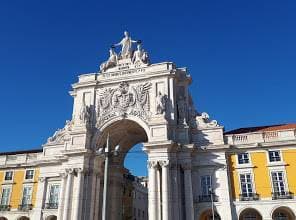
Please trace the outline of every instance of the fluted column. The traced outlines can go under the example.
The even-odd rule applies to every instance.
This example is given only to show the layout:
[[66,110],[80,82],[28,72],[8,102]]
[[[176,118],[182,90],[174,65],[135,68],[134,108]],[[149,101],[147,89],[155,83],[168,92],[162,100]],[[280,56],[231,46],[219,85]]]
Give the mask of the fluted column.
[[158,167],[157,161],[149,161],[148,164],[149,171],[148,188],[148,204],[149,216],[149,220],[158,220],[158,215],[157,210],[158,205],[157,200],[157,165]]
[[65,187],[67,174],[66,173],[62,173],[61,175],[60,173],[61,179],[61,188],[59,196],[58,213],[57,218],[58,220],[62,220],[63,211],[64,205]]
[[44,206],[46,195],[47,189],[46,185],[47,181],[45,177],[39,177],[38,180],[38,188],[36,198],[36,205],[34,209],[34,211],[33,218],[37,220],[41,220],[42,213],[42,209]]
[[193,198],[192,184],[191,169],[191,165],[190,163],[181,164],[184,171],[184,182],[185,202],[186,220],[193,220],[194,218]]
[[67,169],[67,173],[68,173],[66,185],[65,192],[64,207],[63,216],[63,220],[68,220],[69,218],[70,210],[70,200],[72,192],[73,173],[75,171],[72,169]]
[[162,197],[162,220],[170,220],[169,200],[170,196],[169,195],[170,192],[169,187],[169,181],[168,177],[169,175],[169,162],[168,160],[164,160],[159,162],[162,169],[162,193],[161,191]]
[[77,175],[77,182],[76,199],[75,198],[74,203],[75,201],[74,208],[73,220],[81,220],[82,204],[82,189],[84,181],[84,172],[82,168],[79,168],[76,170],[78,174]]
[[171,181],[172,179],[171,187],[172,185],[171,194],[172,198],[171,203],[171,209],[173,217],[172,219],[177,220],[179,220],[180,213],[179,202],[179,195],[178,178],[178,166],[177,162],[175,162],[171,164]]

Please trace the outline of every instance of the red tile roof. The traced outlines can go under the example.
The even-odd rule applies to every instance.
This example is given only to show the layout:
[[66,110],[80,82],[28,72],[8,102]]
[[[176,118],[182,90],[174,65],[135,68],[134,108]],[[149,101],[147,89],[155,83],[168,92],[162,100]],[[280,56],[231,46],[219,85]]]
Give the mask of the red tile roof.
[[274,131],[281,130],[292,129],[296,129],[296,123],[292,123],[290,124],[283,124],[275,125],[265,126],[251,127],[241,128],[233,130],[224,133],[227,135],[228,134],[236,134],[249,133],[263,131]]

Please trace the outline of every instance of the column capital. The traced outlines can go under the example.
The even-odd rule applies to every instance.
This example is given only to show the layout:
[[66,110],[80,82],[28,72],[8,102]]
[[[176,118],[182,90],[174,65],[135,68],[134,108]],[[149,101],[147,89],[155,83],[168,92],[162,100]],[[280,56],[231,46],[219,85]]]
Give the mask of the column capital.
[[170,166],[172,170],[177,170],[178,166],[178,162],[176,161],[172,161],[174,162],[170,162]]
[[181,166],[183,170],[191,170],[192,166],[190,162],[185,162],[187,163],[182,163]]
[[82,174],[83,174],[87,171],[83,168],[75,168],[75,170],[74,168],[75,172]]
[[45,182],[46,178],[47,177],[40,177],[39,176],[38,181],[42,183]]
[[65,179],[67,177],[67,173],[65,172],[63,172],[58,175],[63,179]]
[[66,170],[65,170],[67,174],[74,174],[75,173],[75,169],[71,168],[66,168]]
[[157,168],[158,164],[158,162],[156,161],[148,161],[148,168],[151,168],[149,169],[153,168],[153,169]]
[[161,160],[160,162],[159,160],[159,165],[162,167],[168,167],[170,165],[170,161],[168,160]]

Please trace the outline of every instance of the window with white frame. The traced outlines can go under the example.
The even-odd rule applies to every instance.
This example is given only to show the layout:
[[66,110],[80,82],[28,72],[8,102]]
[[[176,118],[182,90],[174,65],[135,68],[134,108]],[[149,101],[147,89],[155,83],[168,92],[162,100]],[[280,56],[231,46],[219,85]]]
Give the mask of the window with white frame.
[[1,199],[0,204],[1,206],[5,206],[9,205],[10,196],[11,192],[11,188],[5,187],[6,188],[2,188]]
[[253,188],[252,177],[251,173],[243,173],[241,174],[240,175],[241,192],[241,193],[243,197],[251,197],[253,194]]
[[33,170],[29,169],[31,170],[26,170],[25,177],[26,180],[32,180],[34,177],[34,170]]
[[7,181],[12,181],[13,179],[13,171],[6,171],[5,174],[4,180]]
[[249,157],[249,153],[239,153],[238,156],[238,164],[248,164],[250,162]]
[[282,171],[275,171],[271,172],[271,173],[273,189],[273,193],[280,195],[285,195],[286,190],[285,183],[285,179],[284,172]]
[[278,151],[268,151],[269,159],[270,162],[276,162],[281,161],[281,156],[280,151],[276,150]]
[[211,194],[212,183],[212,179],[210,175],[204,175],[206,176],[201,176],[201,192],[203,196],[207,196]]
[[28,205],[31,204],[32,192],[32,186],[24,186],[23,191],[22,203],[20,204],[24,205]]
[[49,204],[53,204],[57,205],[59,200],[60,186],[59,184],[54,184],[50,185],[50,187],[48,201]]

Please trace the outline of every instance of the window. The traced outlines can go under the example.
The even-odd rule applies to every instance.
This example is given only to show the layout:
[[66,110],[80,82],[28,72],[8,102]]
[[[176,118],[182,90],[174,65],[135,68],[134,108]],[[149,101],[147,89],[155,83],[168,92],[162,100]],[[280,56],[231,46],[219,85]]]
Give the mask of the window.
[[59,197],[60,189],[60,185],[56,184],[53,184],[50,186],[49,195],[48,203],[55,206],[58,206]]
[[272,172],[271,174],[272,178],[273,190],[274,192],[273,193],[280,195],[285,195],[285,187],[284,176],[284,172],[282,171],[278,171],[276,172]]
[[281,158],[280,151],[270,151],[268,152],[269,156],[269,160],[270,162],[274,162],[281,161]]
[[242,196],[245,197],[251,197],[253,194],[252,177],[250,173],[243,173],[245,174],[240,174],[241,191]]
[[6,173],[5,171],[5,176],[4,180],[7,181],[12,181],[13,179],[13,172],[11,171],[7,171]]
[[4,188],[2,189],[1,200],[1,204],[0,204],[1,206],[5,206],[9,205],[10,196],[11,190],[10,188]]
[[249,154],[247,153],[241,153],[239,154],[238,155],[238,164],[248,164],[249,162]]
[[24,186],[23,190],[22,205],[27,205],[31,204],[32,188],[31,186]]
[[25,177],[26,180],[32,180],[34,177],[34,170],[26,170]]
[[202,195],[206,196],[211,194],[210,190],[212,186],[212,183],[211,176],[207,175],[205,176],[201,176],[201,185]]

